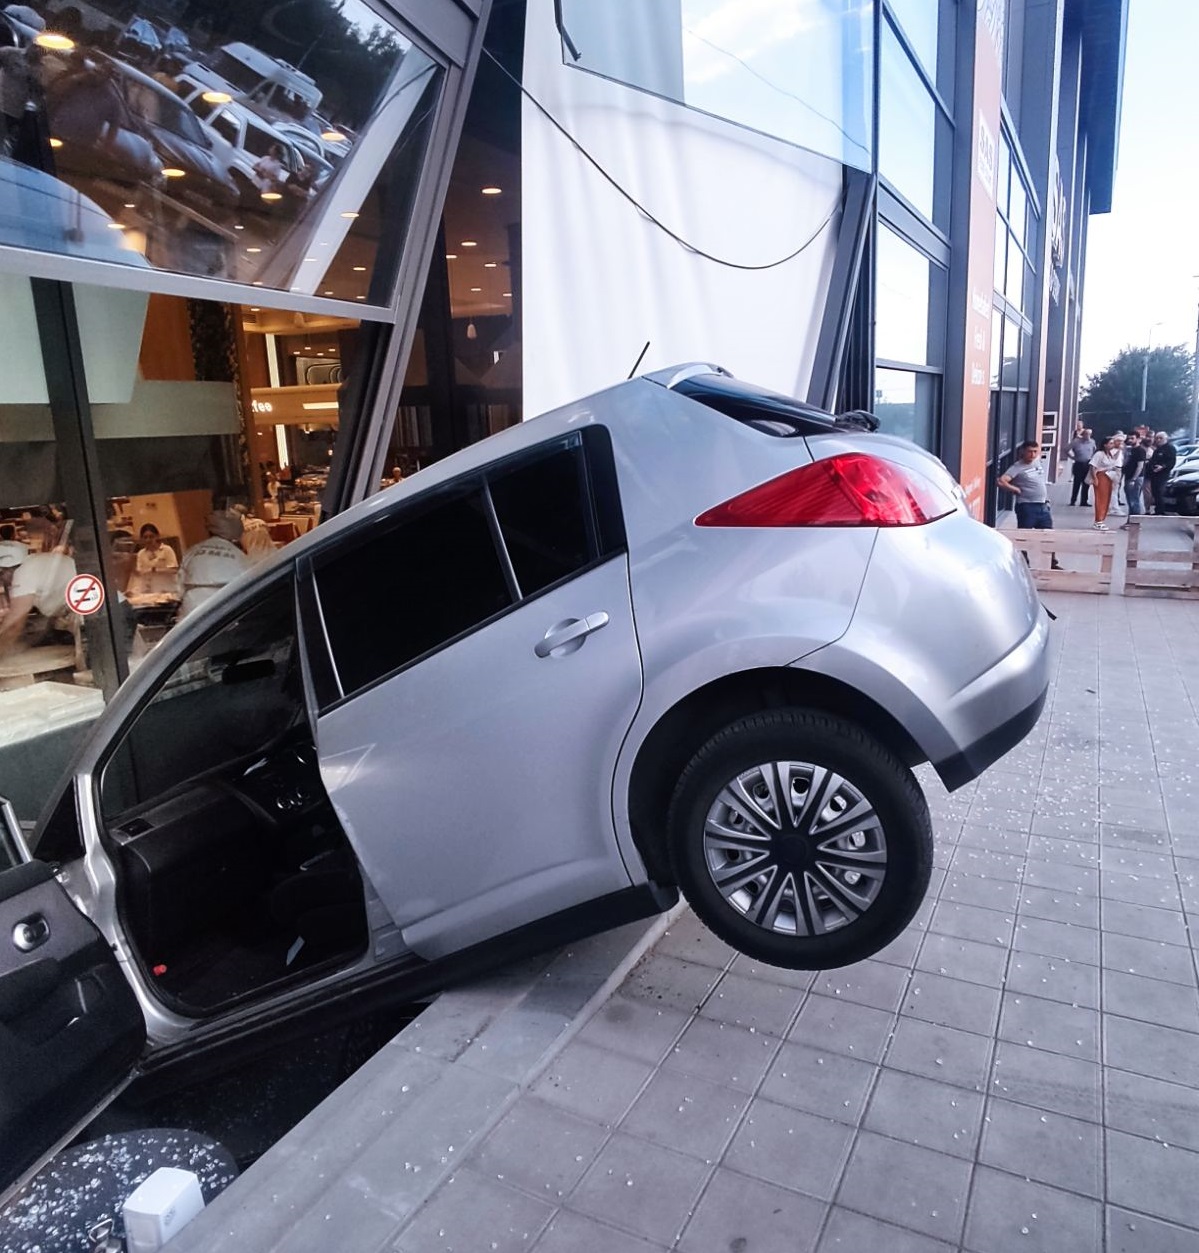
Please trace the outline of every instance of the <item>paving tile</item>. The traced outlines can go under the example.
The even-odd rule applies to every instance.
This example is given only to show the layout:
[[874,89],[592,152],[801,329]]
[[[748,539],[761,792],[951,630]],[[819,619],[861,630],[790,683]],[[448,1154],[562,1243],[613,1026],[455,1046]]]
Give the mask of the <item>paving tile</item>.
[[1194,961],[1190,949],[1156,941],[1115,934],[1106,934],[1103,939],[1103,962],[1105,967],[1123,972],[1180,984],[1193,989],[1196,981]]
[[1031,837],[1028,850],[1028,858],[1047,861],[1056,864],[1070,865],[1082,867],[1093,867],[1100,864],[1101,854],[1100,848],[1095,842],[1083,840],[1073,840],[1052,836],[1038,835]]
[[647,1239],[669,1245],[676,1238],[692,1208],[709,1169],[701,1160],[619,1133],[610,1140],[569,1198],[570,1208]]
[[1093,1063],[1031,1048],[1025,1045],[1002,1041],[997,1045],[990,1090],[992,1096],[1086,1119],[1093,1122],[1100,1122],[1100,1067]]
[[827,1049],[869,1061],[879,1061],[894,1024],[894,1017],[887,1012],[826,996],[811,994],[787,1037],[793,1042],[807,1044],[818,1049]]
[[936,905],[929,930],[938,934],[957,937],[991,945],[1007,947],[1010,943],[1016,915],[981,907],[942,900]]
[[628,998],[617,992],[596,1012],[579,1033],[577,1039],[653,1064],[659,1061],[689,1021],[688,1016],[676,1010]]
[[875,1065],[825,1049],[821,1049],[799,1044],[789,1043],[784,1045],[771,1067],[761,1088],[763,1096],[778,1103],[857,1126],[876,1070]]
[[[1026,859],[1021,855],[993,852],[965,845],[957,848],[951,863],[951,870],[963,873],[993,877],[1019,883],[1022,879]],[[1029,816],[1028,825],[1032,824]]]
[[1100,823],[1100,843],[1106,847],[1138,848],[1149,852],[1168,851],[1171,843],[1169,835],[1160,831],[1148,831],[1125,826],[1118,826]]
[[1102,924],[1105,933],[1113,933],[1186,946],[1189,942],[1184,915],[1174,910],[1152,908],[1147,906],[1112,900],[1103,903]]
[[1099,932],[1092,928],[1021,916],[1017,924],[1013,944],[1015,950],[1099,965]]
[[1181,900],[1177,886],[1169,880],[1105,870],[1101,874],[1100,888],[1103,898],[1150,906],[1175,910],[1181,909]]
[[758,1251],[786,1250],[790,1253],[811,1253],[818,1238],[827,1208],[826,1203],[722,1168],[714,1173],[678,1247],[681,1253],[728,1253],[732,1250]]
[[1107,1134],[1109,1201],[1113,1204],[1138,1210],[1172,1222],[1193,1225],[1196,1221],[1196,1183],[1199,1179],[1199,1154],[1176,1146],[1145,1139],[1110,1129]]
[[834,1205],[817,1253],[865,1253],[869,1251],[892,1253],[953,1253],[954,1246]]
[[749,1094],[726,1087],[719,1087],[690,1075],[664,1069],[657,1073],[620,1124],[621,1131],[705,1160],[717,1159],[732,1136],[749,1101]]
[[731,969],[733,973],[752,978],[760,979],[771,984],[788,986],[802,990],[810,988],[816,977],[816,972],[783,968],[756,961],[740,953],[736,958]]
[[629,1107],[649,1077],[652,1070],[648,1065],[575,1039],[562,1051],[532,1089],[535,1094],[550,1103],[590,1119],[615,1124]]
[[650,1253],[666,1249],[666,1245],[646,1242],[588,1216],[578,1214],[562,1209],[554,1218],[536,1248],[536,1253]]
[[863,1127],[893,1138],[967,1159],[974,1158],[983,1111],[984,1096],[948,1084],[893,1070],[884,1070],[872,1094]]
[[1160,1025],[1136,1021],[1112,1015],[1105,1015],[1103,1025],[1105,1040],[1105,1060],[1107,1065],[1150,1077],[1194,1086],[1199,1085],[1199,1035]]
[[1100,919],[1098,899],[1078,893],[1031,886],[1025,884],[1019,895],[1019,909],[1022,916],[1098,928]]
[[1002,948],[953,937],[930,934],[926,938],[917,960],[917,969],[998,988],[1003,982],[1008,953]]
[[1199,1151],[1199,1091],[1191,1087],[1154,1079],[1109,1068],[1105,1073],[1107,1125],[1111,1128]]
[[719,1085],[751,1092],[757,1087],[779,1043],[777,1039],[747,1028],[699,1018],[692,1021],[662,1063],[664,1067],[694,1075]]
[[971,1170],[970,1164],[951,1156],[863,1131],[855,1144],[837,1199],[840,1205],[853,1208],[870,1216],[956,1244],[961,1234]]
[[962,826],[959,844],[989,851],[1021,856],[1026,853],[1029,842],[1028,830],[1007,830],[999,827],[981,826],[968,822]]
[[1099,1007],[1100,970],[1092,965],[1028,953],[1014,953],[1011,957],[1005,986],[1008,991],[1029,993],[1040,997],[1095,1008]]
[[1103,1189],[1103,1149],[1101,1129],[1097,1125],[1067,1116],[992,1098],[987,1105],[978,1160],[988,1165],[1050,1185],[1102,1199]]
[[980,1165],[975,1172],[966,1225],[964,1247],[974,1253],[1009,1253],[1017,1249],[1031,1253],[1092,1253],[1101,1246],[1102,1208],[1099,1203]]
[[895,965],[907,969],[913,966],[924,935],[917,929],[909,927],[893,941],[875,954],[871,960]]
[[1002,1039],[1057,1053],[1073,1056],[1096,1062],[1100,1060],[1099,1035],[1099,1013],[1094,1010],[1019,993],[1007,992],[1004,996],[998,1035]]
[[757,1031],[782,1037],[805,996],[801,990],[730,973],[724,975],[704,1003],[700,1011],[700,1016],[731,1024],[752,1028]]
[[395,1247],[401,1253],[425,1253],[434,1248],[464,1249],[489,1247],[500,1253],[510,1253],[531,1248],[554,1213],[552,1206],[469,1170],[460,1170],[446,1182],[418,1212],[402,1233]]
[[554,1203],[571,1190],[591,1163],[609,1134],[607,1128],[595,1122],[579,1118],[530,1096],[526,1096],[513,1106],[469,1160],[472,1167],[483,1175],[500,1178],[507,1183],[548,1198]]
[[1175,872],[1173,857],[1168,851],[1164,853],[1144,848],[1132,848],[1108,844],[1102,848],[1101,865],[1102,870],[1173,880]]
[[901,1010],[904,1016],[989,1036],[994,1033],[998,1017],[1001,995],[998,989],[921,971],[914,974]]
[[720,977],[720,971],[713,967],[688,962],[651,952],[635,967],[622,986],[622,993],[628,997],[667,1007],[689,1015],[697,1010]]
[[825,973],[816,979],[815,990],[820,994],[892,1012],[898,1009],[908,982],[908,973],[890,964],[869,960]]
[[1068,838],[1096,840],[1099,824],[1097,819],[1086,814],[1072,813],[1067,809],[1063,812],[1054,808],[1043,807],[1038,800],[1031,827],[1032,834],[1061,838]]
[[1071,892],[1075,891],[1094,896],[1100,896],[1100,876],[1097,870],[1082,867],[1063,865],[1034,860],[1029,862],[1023,881],[1023,885],[1042,887]]
[[745,1174],[825,1200],[830,1200],[854,1135],[853,1130],[843,1124],[798,1111],[757,1097],[752,1103],[741,1126],[725,1156],[724,1165]]
[[1185,1228],[1113,1206],[1107,1208],[1107,1253],[1193,1253],[1199,1245],[1199,1234],[1192,1228]]
[[733,962],[735,951],[700,922],[689,909],[681,914],[671,925],[654,946],[655,953],[724,970]]
[[1105,1011],[1120,1016],[1191,1032],[1199,1033],[1199,992],[1180,985],[1106,969],[1102,974]]
[[941,895],[942,901],[947,900],[997,910],[1011,912],[1015,910],[1020,893],[1020,886],[1010,881],[954,871],[947,875]]
[[991,1055],[991,1041],[984,1037],[949,1027],[904,1017],[899,1020],[891,1046],[886,1056],[886,1066],[968,1089],[982,1090],[985,1086]]

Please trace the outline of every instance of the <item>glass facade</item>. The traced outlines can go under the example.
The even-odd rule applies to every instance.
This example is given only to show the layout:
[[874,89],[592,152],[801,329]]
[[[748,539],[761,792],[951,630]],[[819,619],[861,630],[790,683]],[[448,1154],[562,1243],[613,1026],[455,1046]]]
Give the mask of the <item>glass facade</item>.
[[602,6],[591,0],[564,0],[561,6],[567,63],[863,169],[871,168],[872,40],[873,0],[847,0],[836,5],[790,0],[764,5],[740,5],[721,0],[607,0]]

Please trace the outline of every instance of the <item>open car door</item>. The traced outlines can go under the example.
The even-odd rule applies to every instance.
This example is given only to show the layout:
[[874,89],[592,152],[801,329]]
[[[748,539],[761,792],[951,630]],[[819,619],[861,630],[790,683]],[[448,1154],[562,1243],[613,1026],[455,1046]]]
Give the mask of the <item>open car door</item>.
[[[0,872],[0,1195],[85,1124],[91,1114],[124,1084],[145,1043],[145,1021],[132,991],[103,935],[73,904],[47,864],[33,859]],[[11,809],[0,800],[0,823],[12,840]]]

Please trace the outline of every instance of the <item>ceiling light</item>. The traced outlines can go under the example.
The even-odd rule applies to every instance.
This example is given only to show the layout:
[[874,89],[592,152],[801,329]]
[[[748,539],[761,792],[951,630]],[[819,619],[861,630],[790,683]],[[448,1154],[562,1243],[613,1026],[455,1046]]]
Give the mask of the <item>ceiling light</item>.
[[328,411],[337,410],[339,406],[339,402],[335,401],[324,401],[322,402],[302,402],[302,409],[306,411]]
[[322,293],[326,296],[333,296],[334,294],[333,290],[327,290]]
[[469,289],[473,293],[479,293],[482,291],[481,287],[473,287]]
[[230,103],[232,100],[232,95],[226,92],[218,90],[210,90],[202,93],[202,100],[208,103],[215,105]]
[[486,196],[494,196],[502,194],[502,189],[497,186],[489,185],[482,188],[480,193]]
[[331,128],[321,132],[321,139],[329,142],[340,142],[345,140],[346,136],[338,130]]
[[50,50],[59,51],[69,51],[75,47],[75,42],[65,35],[47,31],[37,35],[34,41],[39,47]]
[[250,307],[250,311],[252,312],[256,312],[260,311],[260,307],[254,306],[256,307]]
[[340,214],[341,218],[348,220],[352,220],[356,219],[361,215],[356,211],[345,211]]
[[458,254],[448,253],[446,255],[446,260],[450,261],[458,259]]
[[184,177],[186,172],[178,167],[164,167],[162,171],[163,176],[171,179],[175,179]]
[[473,240],[462,240],[460,246],[470,248],[477,247],[477,241]]
[[264,285],[263,280],[254,280],[252,285],[256,286],[260,286]]
[[306,352],[311,351],[312,351],[312,346],[310,345],[305,345],[303,350]]
[[354,272],[365,272],[367,267],[363,266],[354,266],[353,269]]
[[113,221],[106,224],[109,229],[118,230],[125,230],[125,224]]
[[360,301],[364,301],[366,299],[366,295],[359,295],[355,298]]
[[241,231],[245,229],[244,224],[235,224],[233,229]]
[[261,200],[269,202],[275,202],[282,199],[282,194],[274,191],[266,191],[261,193]]
[[472,319],[468,324],[466,330],[466,338],[469,340],[473,340],[477,338],[477,329]]
[[132,209],[136,208],[135,203],[131,202],[127,202],[123,205],[127,209]]
[[54,137],[49,138],[49,144],[52,149],[57,149],[63,147],[63,142],[60,138]]
[[512,291],[508,291],[501,294],[507,298],[512,298]]
[[484,263],[484,268],[497,268],[498,263],[494,262]]

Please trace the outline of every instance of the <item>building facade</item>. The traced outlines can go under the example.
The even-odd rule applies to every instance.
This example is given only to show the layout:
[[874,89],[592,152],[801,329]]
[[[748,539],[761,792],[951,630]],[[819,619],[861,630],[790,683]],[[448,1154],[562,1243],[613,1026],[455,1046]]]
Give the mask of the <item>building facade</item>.
[[[641,371],[698,359],[834,410],[872,409],[888,429],[933,449],[959,477],[978,517],[994,518],[995,480],[1020,439],[1066,440],[1074,418],[1088,216],[1111,208],[1127,0],[497,0],[306,0],[286,6],[185,0],[44,0],[0,25],[0,73],[24,107],[0,119],[0,313],[11,362],[0,382],[0,790],[30,819],[102,702],[172,626],[185,600],[181,574],[218,582],[357,500],[490,433]],[[209,534],[239,546],[233,565],[195,577]]]

